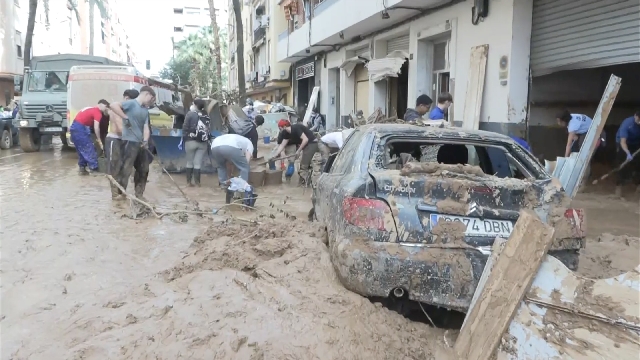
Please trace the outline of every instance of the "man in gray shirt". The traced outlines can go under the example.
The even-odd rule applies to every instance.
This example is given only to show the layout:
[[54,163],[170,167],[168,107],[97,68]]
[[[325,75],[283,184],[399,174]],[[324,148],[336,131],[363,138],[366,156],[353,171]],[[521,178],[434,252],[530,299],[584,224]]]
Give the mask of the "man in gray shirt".
[[141,198],[144,192],[148,176],[149,168],[149,157],[147,156],[148,142],[151,135],[149,113],[148,109],[155,105],[156,93],[150,86],[143,86],[140,90],[139,96],[135,99],[125,101],[121,103],[112,103],[110,107],[112,111],[123,119],[122,134],[122,147],[121,151],[122,155],[122,167],[114,178],[125,190],[127,188],[129,177],[135,167],[134,181],[135,191],[135,196]]

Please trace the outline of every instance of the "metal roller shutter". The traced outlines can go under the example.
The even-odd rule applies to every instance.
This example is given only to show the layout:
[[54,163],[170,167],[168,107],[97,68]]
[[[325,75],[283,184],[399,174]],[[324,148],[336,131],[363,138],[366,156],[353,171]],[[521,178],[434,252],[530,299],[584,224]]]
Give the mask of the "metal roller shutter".
[[387,45],[387,54],[389,54],[394,51],[400,51],[409,52],[410,44],[410,39],[409,35],[405,35],[399,37],[388,40]]
[[369,47],[365,47],[360,49],[355,50],[355,55],[359,57],[370,58],[370,54]]
[[533,9],[531,48],[531,64],[533,75],[537,76],[559,71],[606,66],[640,61],[640,1],[634,0],[534,0]]

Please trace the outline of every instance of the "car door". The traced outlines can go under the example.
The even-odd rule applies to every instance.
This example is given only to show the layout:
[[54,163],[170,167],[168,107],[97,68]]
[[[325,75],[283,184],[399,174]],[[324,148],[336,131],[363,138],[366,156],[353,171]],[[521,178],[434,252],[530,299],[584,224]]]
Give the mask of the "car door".
[[[337,182],[339,173],[337,168],[343,160],[341,155],[344,151],[339,151],[337,155],[332,155],[328,160],[323,170],[323,174],[319,177],[316,196],[316,218],[322,223],[327,224],[328,220],[327,216],[330,212],[329,199]],[[343,149],[347,146],[347,141],[344,142]],[[346,139],[349,140],[350,137]]]

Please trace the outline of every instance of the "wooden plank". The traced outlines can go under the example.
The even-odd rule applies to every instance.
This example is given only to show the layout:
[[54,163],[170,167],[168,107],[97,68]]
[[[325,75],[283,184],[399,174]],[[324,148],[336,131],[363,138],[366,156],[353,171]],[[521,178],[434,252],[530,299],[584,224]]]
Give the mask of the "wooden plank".
[[522,210],[513,231],[487,279],[485,286],[475,305],[468,314],[465,323],[454,346],[454,350],[459,359],[472,360],[488,360],[495,350],[502,336],[512,320],[515,311],[519,306],[553,240],[554,229],[543,222],[531,210]]
[[[471,313],[471,311],[475,305],[479,297],[484,289],[487,280],[499,256],[502,252],[507,241],[506,239],[500,238],[496,238],[492,247],[492,252],[486,263],[480,279],[473,296],[469,309],[468,313]],[[463,327],[467,320],[467,317],[465,317],[462,327]]]
[[633,270],[613,278],[597,280],[584,278],[569,270],[556,258],[547,255],[507,331],[499,348],[497,359],[502,360],[568,359],[637,359],[640,352],[640,266]]
[[572,198],[575,196],[585,174],[596,147],[597,142],[602,132],[621,85],[621,78],[611,75],[593,119],[592,123],[585,137],[585,139],[578,154],[575,170],[571,174],[565,188],[566,193]]
[[485,44],[471,48],[470,64],[463,115],[463,121],[462,128],[472,130],[479,130],[480,115],[482,103],[486,69],[487,60],[489,45]]
[[314,108],[316,106],[319,90],[320,92],[320,87],[316,86],[315,88],[314,86],[308,105],[307,103],[307,108],[303,120],[303,124],[308,127],[309,126],[308,122],[309,122],[311,114],[311,112]]

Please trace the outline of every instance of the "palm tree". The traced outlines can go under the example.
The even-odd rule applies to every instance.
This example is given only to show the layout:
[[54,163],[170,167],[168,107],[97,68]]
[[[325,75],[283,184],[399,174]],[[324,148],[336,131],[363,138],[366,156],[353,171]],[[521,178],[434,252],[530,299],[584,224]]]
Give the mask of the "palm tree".
[[[29,12],[27,28],[27,32],[25,38],[25,43],[23,56],[24,60],[24,67],[28,67],[30,66],[33,35],[39,0],[29,0]],[[76,0],[67,0],[67,6],[72,10],[75,15],[77,23],[80,24],[81,20],[77,5]],[[49,4],[49,0],[41,0],[44,9],[45,19],[45,25],[48,30],[49,27],[50,9]]]
[[85,0],[89,5],[89,28],[90,32],[89,49],[89,55],[94,55],[94,34],[95,8],[97,7],[100,14],[100,18],[106,20],[109,16],[105,4],[104,0]]
[[[213,33],[213,51],[215,60],[214,75],[214,81],[216,82],[216,86],[219,91],[222,87],[222,62],[221,55],[220,38],[219,29],[217,23],[216,15],[216,11],[213,0],[208,0],[209,6],[209,11],[211,26]],[[216,95],[218,96],[213,96],[217,99],[221,99],[221,95]]]
[[210,27],[206,27],[201,29],[198,33],[189,35],[188,37],[176,44],[176,52],[175,61],[187,63],[191,65],[191,71],[188,79],[193,86],[195,92],[201,95],[218,94],[220,89],[220,84],[210,69],[215,68],[215,62],[211,60],[214,58],[214,51],[211,45],[213,42],[213,33]]
[[246,105],[246,85],[245,81],[244,60],[244,51],[243,30],[241,9],[239,0],[233,0],[233,9],[235,17],[236,28],[237,54],[237,65],[239,93],[239,99],[241,107]]

